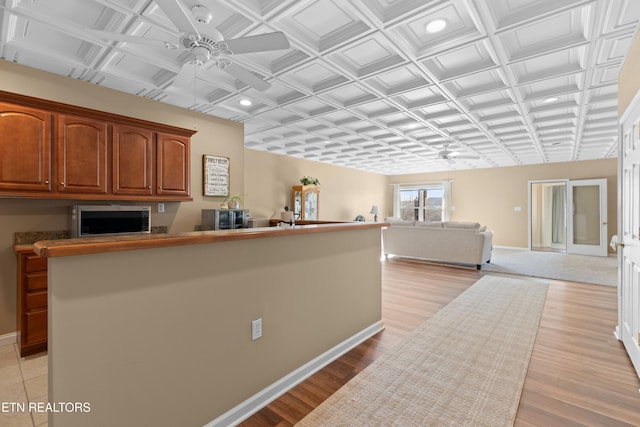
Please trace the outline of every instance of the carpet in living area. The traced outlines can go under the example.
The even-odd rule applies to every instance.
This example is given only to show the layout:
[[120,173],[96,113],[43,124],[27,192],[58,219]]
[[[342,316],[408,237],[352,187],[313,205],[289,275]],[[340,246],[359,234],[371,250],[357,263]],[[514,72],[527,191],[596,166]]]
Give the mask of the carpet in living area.
[[381,356],[300,421],[297,426],[483,426],[511,426],[514,421],[545,301],[548,288],[548,282],[496,276],[485,276],[413,331],[391,350]]
[[605,257],[580,255],[552,252],[535,251],[513,248],[493,248],[490,263],[481,265],[483,270],[489,272],[511,274],[545,278],[595,284],[615,286],[617,282],[618,261],[616,257]]

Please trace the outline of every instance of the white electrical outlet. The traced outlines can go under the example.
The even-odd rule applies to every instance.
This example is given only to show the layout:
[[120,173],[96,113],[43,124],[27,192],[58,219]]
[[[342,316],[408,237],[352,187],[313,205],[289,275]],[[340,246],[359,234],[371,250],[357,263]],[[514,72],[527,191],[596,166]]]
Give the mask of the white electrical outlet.
[[165,211],[165,207],[164,203],[158,203],[157,207],[158,211],[158,213],[164,213]]
[[254,319],[251,323],[252,329],[252,340],[256,340],[262,337],[262,319],[260,318],[255,320]]

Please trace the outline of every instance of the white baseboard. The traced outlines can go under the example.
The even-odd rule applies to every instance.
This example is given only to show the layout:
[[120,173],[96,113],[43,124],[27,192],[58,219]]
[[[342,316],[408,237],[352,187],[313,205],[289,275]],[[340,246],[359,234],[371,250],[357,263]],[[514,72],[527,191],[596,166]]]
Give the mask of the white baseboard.
[[[494,245],[493,248],[510,250],[514,250],[529,251],[531,250],[527,247],[518,247],[510,246],[498,245]],[[608,253],[607,256],[610,257],[617,257],[617,253]],[[562,253],[567,254],[566,252],[562,252]]]
[[529,251],[529,248],[527,247],[517,247],[511,246],[497,245],[493,245],[493,248],[504,249],[514,250],[518,250]]
[[13,333],[3,334],[5,335],[0,335],[0,346],[11,345],[15,344],[17,339],[17,332],[11,332]]
[[205,425],[204,427],[222,427],[233,426],[245,420],[271,402],[310,376],[341,356],[384,329],[382,321],[375,323],[349,338],[297,369],[287,375],[251,397]]

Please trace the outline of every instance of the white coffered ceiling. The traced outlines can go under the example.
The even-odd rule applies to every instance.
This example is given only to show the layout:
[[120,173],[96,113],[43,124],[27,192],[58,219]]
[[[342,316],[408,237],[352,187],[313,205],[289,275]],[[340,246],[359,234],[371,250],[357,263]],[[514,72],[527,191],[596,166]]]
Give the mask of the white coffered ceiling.
[[[199,3],[213,11],[212,27],[220,31],[225,40],[276,31],[284,31],[291,44],[289,49],[229,56],[232,62],[252,71],[271,85],[260,92],[207,62],[197,69],[192,87],[178,89],[172,82],[186,60],[183,51],[151,47],[143,44],[105,40],[86,30],[94,29],[149,38],[176,41],[181,33],[154,0],[0,0],[0,55],[3,59],[239,122],[245,123],[245,145],[250,148],[384,174],[395,174],[546,163],[615,157],[617,152],[617,75],[639,27],[640,0],[179,0],[187,11]],[[425,25],[440,17],[449,23],[440,33],[427,33]],[[452,162],[439,158],[444,145],[462,157]],[[242,98],[252,100],[251,106],[240,105]]]

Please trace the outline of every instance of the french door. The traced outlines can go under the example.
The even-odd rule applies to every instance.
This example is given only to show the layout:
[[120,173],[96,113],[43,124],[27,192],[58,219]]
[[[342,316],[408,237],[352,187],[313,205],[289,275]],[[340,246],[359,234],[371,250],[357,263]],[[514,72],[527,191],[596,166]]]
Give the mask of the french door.
[[607,179],[599,179],[579,180],[573,181],[565,180],[529,181],[529,250],[535,250],[564,252],[585,255],[608,256],[607,197]]
[[607,179],[591,179],[585,180],[568,181],[567,186],[568,213],[567,218],[567,252],[574,254],[608,256],[607,198]]
[[623,343],[635,368],[636,372],[640,376],[640,229],[640,91],[621,117],[621,132],[619,140],[619,196],[618,245],[619,275],[618,293],[619,307],[619,322],[616,331],[616,335]]

